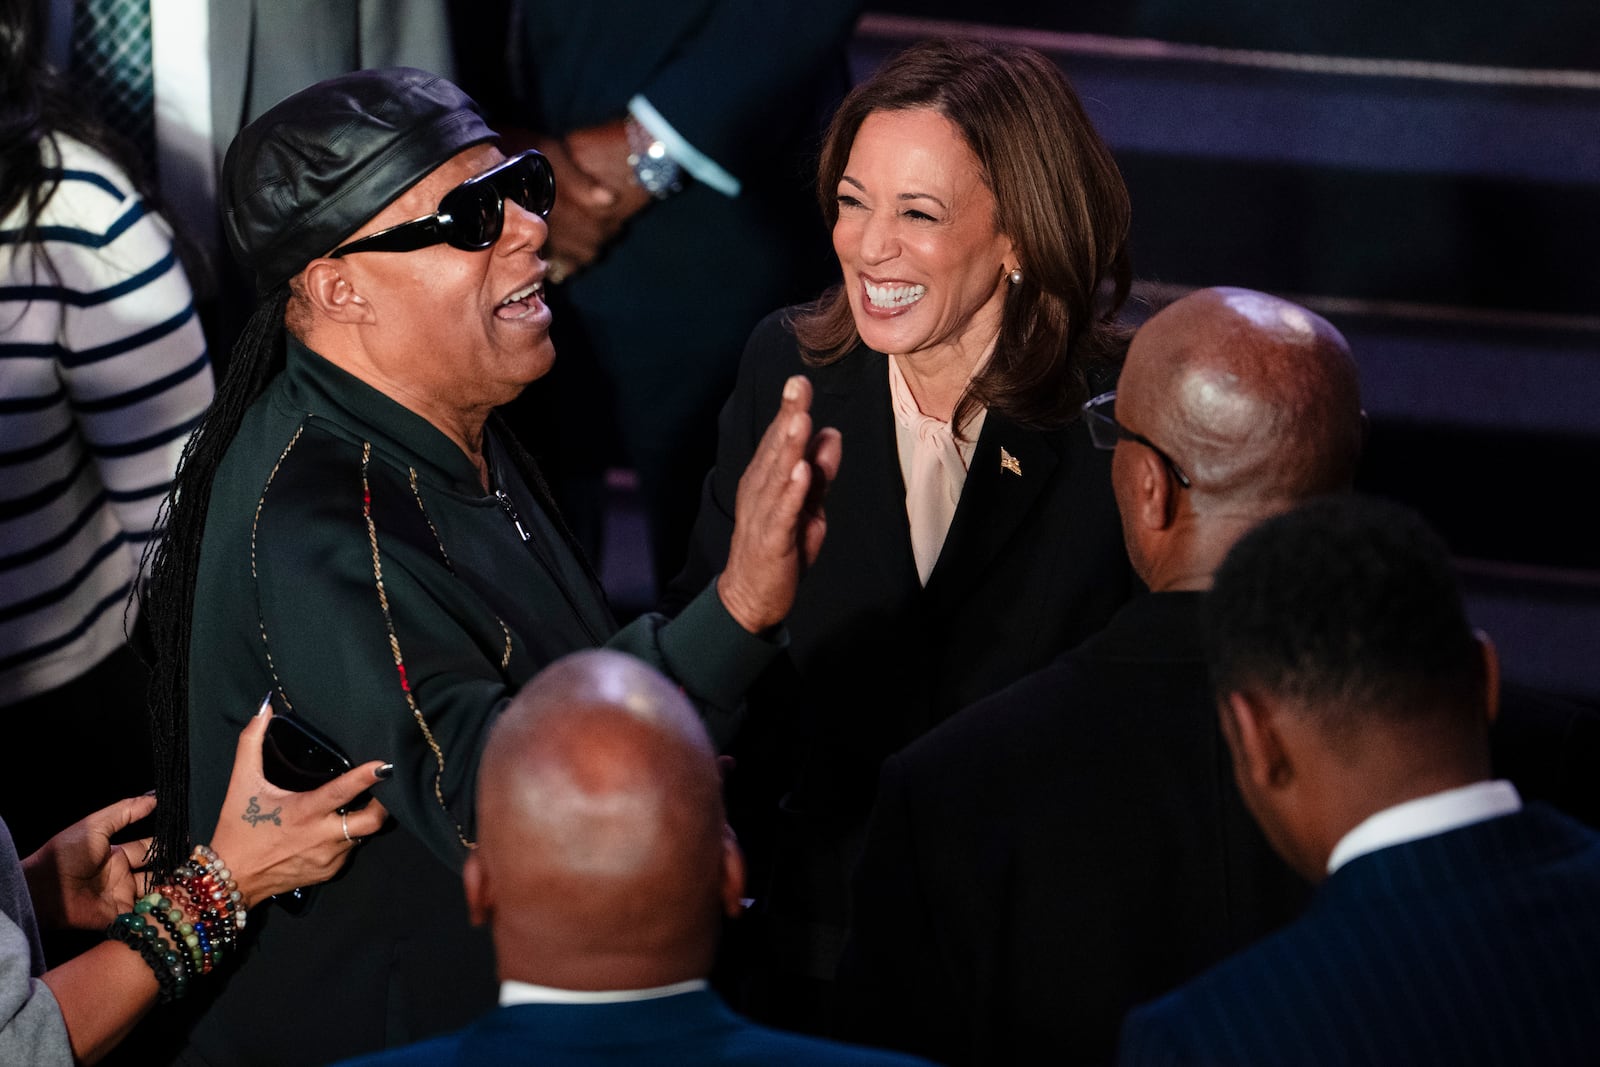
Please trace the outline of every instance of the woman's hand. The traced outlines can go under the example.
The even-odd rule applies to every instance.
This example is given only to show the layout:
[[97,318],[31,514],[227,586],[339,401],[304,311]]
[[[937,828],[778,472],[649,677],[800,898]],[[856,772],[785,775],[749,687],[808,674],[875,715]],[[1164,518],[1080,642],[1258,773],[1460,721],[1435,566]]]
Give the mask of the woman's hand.
[[89,815],[53,836],[22,863],[38,920],[43,927],[103,930],[118,914],[131,910],[136,892],[133,868],[142,862],[149,849],[149,839],[114,845],[110,838],[128,826],[151,813],[157,803],[151,794],[122,800]]
[[376,759],[354,768],[313,791],[297,793],[282,789],[266,781],[262,767],[262,744],[272,712],[267,701],[241,733],[229,786],[210,845],[230,869],[248,905],[255,905],[271,895],[326,881],[339,871],[360,839],[379,830],[388,814],[375,798],[362,808],[341,815],[339,809],[392,773],[392,766]]

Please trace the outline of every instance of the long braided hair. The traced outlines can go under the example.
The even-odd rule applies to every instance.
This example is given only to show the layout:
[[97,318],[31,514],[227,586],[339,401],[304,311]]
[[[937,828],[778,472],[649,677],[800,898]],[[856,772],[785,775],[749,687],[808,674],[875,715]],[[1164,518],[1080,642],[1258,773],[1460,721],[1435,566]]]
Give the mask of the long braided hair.
[[156,791],[159,799],[151,863],[158,876],[167,875],[186,858],[189,847],[189,655],[198,567],[214,477],[250,406],[285,363],[285,314],[291,295],[287,281],[264,296],[233,349],[226,374],[207,415],[182,452],[173,487],[162,507],[163,537],[147,548],[140,568],[148,579],[146,600],[153,656],[150,701]]

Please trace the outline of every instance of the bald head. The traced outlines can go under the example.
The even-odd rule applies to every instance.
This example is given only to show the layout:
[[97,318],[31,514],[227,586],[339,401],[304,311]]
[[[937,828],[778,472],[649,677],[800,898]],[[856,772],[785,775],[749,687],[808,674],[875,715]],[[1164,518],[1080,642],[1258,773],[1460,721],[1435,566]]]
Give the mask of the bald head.
[[[1146,584],[1154,591],[1203,590],[1237,538],[1258,522],[1311,497],[1350,488],[1361,446],[1362,424],[1356,369],[1343,337],[1324,319],[1292,303],[1248,289],[1216,288],[1191,293],[1154,315],[1135,335],[1119,378],[1115,407],[1116,422],[1145,441],[1123,435],[1117,444],[1111,474],[1130,560]],[[1190,482],[1186,488],[1155,449],[1160,449]]]
[[1314,495],[1349,488],[1359,454],[1362,430],[1357,371],[1344,338],[1324,319],[1295,304],[1252,290],[1218,287],[1189,294],[1152,317],[1134,337],[1118,386],[1118,418],[1160,444],[1192,479],[1197,510],[1209,504],[1242,505],[1271,513]]
[[735,853],[725,838],[719,774],[713,748],[695,712],[675,686],[645,664],[621,653],[591,650],[560,659],[530,681],[495,724],[486,748],[478,781],[478,848],[467,863],[467,893],[475,917],[492,925],[501,977],[575,989],[641,989],[706,975],[722,916],[738,898],[740,872]]

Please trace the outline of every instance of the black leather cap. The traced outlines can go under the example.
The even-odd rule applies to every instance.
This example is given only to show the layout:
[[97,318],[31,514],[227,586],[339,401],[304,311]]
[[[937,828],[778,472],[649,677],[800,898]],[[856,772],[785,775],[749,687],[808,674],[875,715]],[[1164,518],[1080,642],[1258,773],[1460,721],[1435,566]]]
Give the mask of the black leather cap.
[[354,71],[319,83],[286,98],[241,130],[227,150],[223,170],[224,231],[236,258],[255,275],[258,292],[267,293],[296,274],[313,259],[326,254],[422,178],[465,148],[497,137],[484,122],[475,103],[454,84],[434,73],[408,68]]

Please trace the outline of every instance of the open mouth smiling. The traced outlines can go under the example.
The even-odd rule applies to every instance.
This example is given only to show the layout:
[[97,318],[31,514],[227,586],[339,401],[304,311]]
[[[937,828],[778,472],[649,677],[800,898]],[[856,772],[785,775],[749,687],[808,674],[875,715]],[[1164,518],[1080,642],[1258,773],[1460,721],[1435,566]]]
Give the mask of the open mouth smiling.
[[888,310],[903,308],[912,305],[923,297],[927,290],[925,285],[918,284],[910,285],[901,284],[879,285],[863,279],[864,288],[868,299],[873,307]]
[[519,318],[534,310],[538,304],[542,302],[543,282],[541,278],[530,283],[512,293],[496,306],[495,312],[498,317],[507,318]]

